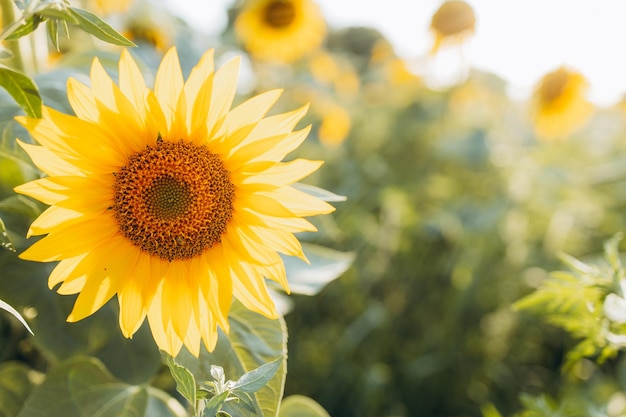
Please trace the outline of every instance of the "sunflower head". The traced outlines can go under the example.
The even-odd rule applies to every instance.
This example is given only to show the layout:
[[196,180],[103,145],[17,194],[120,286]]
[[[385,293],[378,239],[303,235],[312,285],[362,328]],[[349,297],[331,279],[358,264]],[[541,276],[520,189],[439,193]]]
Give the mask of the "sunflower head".
[[76,115],[67,115],[44,106],[42,119],[17,118],[41,146],[20,143],[46,177],[16,187],[16,191],[51,205],[31,225],[28,235],[46,235],[20,255],[24,259],[44,262],[59,261],[49,277],[49,286],[62,294],[79,294],[68,320],[74,322],[92,314],[116,295],[120,306],[120,327],[125,337],[132,337],[146,317],[158,347],[175,356],[183,345],[198,356],[201,340],[209,351],[215,347],[219,327],[228,332],[228,314],[233,295],[250,309],[271,318],[278,315],[267,290],[266,279],[274,280],[288,290],[284,265],[279,253],[305,258],[295,233],[316,230],[304,217],[333,211],[330,205],[291,186],[317,169],[322,162],[300,159],[282,163],[282,159],[306,138],[309,128],[294,130],[307,108],[266,117],[281,91],[268,91],[231,108],[235,95],[239,60],[234,60],[215,71],[212,50],[206,53],[184,81],[175,48],[168,50],[156,74],[154,88],[149,88],[132,56],[124,49],[119,64],[119,85],[115,84],[97,59],[92,63],[90,88],[74,79],[68,80],[68,98]]
[[351,117],[347,110],[338,104],[333,103],[329,105],[325,105],[323,110],[321,110],[321,123],[318,132],[318,136],[321,143],[329,147],[337,147],[345,140],[350,132],[351,126]]
[[126,12],[129,8],[133,0],[94,0],[95,8],[98,12],[103,14],[122,13]]
[[271,61],[292,62],[317,49],[323,42],[326,32],[326,25],[318,6],[311,0],[247,0],[235,21],[235,30],[238,37],[246,48],[256,60]]
[[561,67],[545,75],[538,83],[533,94],[531,106],[531,112],[536,134],[541,139],[563,139],[581,127],[587,122],[593,111],[593,107],[587,100],[585,96],[588,86],[587,82],[583,75],[565,67]]
[[430,28],[434,36],[434,43],[430,53],[436,53],[444,42],[455,43],[460,44],[469,36],[475,32],[476,17],[474,11],[471,6],[464,1],[460,0],[449,0],[444,2],[434,14],[431,21]]

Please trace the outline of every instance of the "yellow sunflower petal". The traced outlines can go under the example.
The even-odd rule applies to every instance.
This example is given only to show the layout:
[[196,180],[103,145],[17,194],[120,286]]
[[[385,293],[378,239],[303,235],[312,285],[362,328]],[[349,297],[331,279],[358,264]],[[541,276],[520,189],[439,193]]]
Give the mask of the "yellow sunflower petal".
[[42,146],[31,145],[21,141],[18,138],[17,142],[27,153],[30,157],[35,165],[45,173],[51,176],[71,176],[80,175],[83,173],[78,168],[68,162]]
[[77,117],[92,122],[98,122],[99,115],[94,95],[90,88],[84,84],[73,78],[69,78],[67,82],[67,88],[68,100]]
[[155,82],[154,93],[159,103],[167,122],[168,130],[172,125],[175,117],[180,96],[184,85],[181,67],[175,47],[171,47],[166,53],[157,71]]

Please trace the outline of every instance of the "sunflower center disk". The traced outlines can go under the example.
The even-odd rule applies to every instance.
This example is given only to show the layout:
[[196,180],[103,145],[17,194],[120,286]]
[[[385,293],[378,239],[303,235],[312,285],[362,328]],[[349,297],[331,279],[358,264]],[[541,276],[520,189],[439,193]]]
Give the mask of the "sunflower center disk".
[[266,6],[264,15],[266,23],[270,26],[276,28],[283,28],[290,25],[294,21],[296,14],[294,4],[290,1],[273,1]]
[[540,90],[542,100],[546,103],[550,103],[559,97],[562,93],[566,86],[568,79],[568,75],[566,71],[562,69],[556,71],[551,73],[546,76]]
[[165,260],[188,259],[195,257],[219,242],[232,216],[234,193],[234,187],[220,157],[212,153],[204,146],[197,146],[181,140],[177,143],[158,141],[155,146],[148,146],[143,150],[130,156],[127,163],[115,175],[115,195],[113,209],[121,233],[142,250]]

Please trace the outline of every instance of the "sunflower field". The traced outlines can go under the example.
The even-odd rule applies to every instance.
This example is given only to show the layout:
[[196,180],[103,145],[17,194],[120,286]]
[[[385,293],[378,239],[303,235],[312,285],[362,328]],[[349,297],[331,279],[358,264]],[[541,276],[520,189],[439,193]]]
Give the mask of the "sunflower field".
[[[376,27],[331,25],[316,0],[233,0],[223,12],[228,20],[219,35],[210,36],[166,7],[165,0],[0,0],[0,417],[626,417],[626,242],[626,101],[600,106],[589,100],[586,75],[566,63],[544,74],[525,98],[516,97],[502,77],[467,64],[462,49],[480,29],[479,11],[463,0],[440,0],[423,32],[430,42],[423,56],[407,60]],[[452,82],[435,86],[429,67],[443,51],[458,51]]]

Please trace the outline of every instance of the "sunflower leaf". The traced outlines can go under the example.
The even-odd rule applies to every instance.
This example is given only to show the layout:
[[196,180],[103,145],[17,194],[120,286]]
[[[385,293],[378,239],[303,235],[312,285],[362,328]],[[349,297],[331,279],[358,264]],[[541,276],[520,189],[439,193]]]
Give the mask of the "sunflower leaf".
[[176,383],[177,390],[190,404],[195,409],[197,397],[196,384],[193,374],[186,368],[176,363],[172,357],[164,352],[162,352],[170,372]]
[[302,243],[302,248],[309,262],[308,264],[297,257],[282,256],[285,265],[288,279],[291,292],[306,295],[314,295],[318,293],[329,283],[341,276],[354,262],[355,256],[354,252],[342,252],[321,246],[308,243]]
[[14,416],[18,414],[26,399],[35,386],[35,384],[41,375],[21,362],[12,361],[0,364],[0,416]]
[[121,382],[114,378],[101,362],[93,358],[75,357],[54,367],[41,385],[35,388],[16,417],[44,417],[53,416],[76,417],[88,416],[113,417],[180,417],[185,415],[182,406],[164,392],[145,385],[132,385]]
[[60,48],[58,40],[59,39],[58,34],[58,23],[56,19],[51,19],[47,21],[46,28],[48,36],[48,37],[56,51],[60,51]]
[[311,398],[299,395],[291,395],[283,400],[279,412],[278,417],[330,417],[324,408]]
[[226,391],[214,396],[207,402],[204,410],[202,416],[205,417],[212,417],[216,416],[218,412],[220,412],[226,401],[230,393],[227,391]]
[[136,46],[135,44],[126,38],[93,13],[76,7],[69,8],[72,15],[77,21],[80,28],[87,32],[104,41],[115,45],[126,46]]
[[36,14],[26,19],[25,23],[17,27],[6,39],[10,41],[13,40],[17,40],[33,32],[37,29],[39,25],[44,19],[40,16]]
[[25,75],[0,64],[0,84],[14,99],[31,118],[41,118],[42,110],[42,100],[37,88],[33,81]]
[[263,387],[276,373],[282,364],[284,358],[281,356],[270,362],[266,363],[255,369],[244,374],[236,381],[232,387],[233,390],[240,390],[247,393],[254,393]]
[[10,251],[14,252],[16,251],[15,247],[9,237],[6,230],[6,227],[2,219],[0,217],[0,247],[1,247]]
[[327,202],[339,202],[346,201],[347,197],[336,194],[322,188],[307,184],[300,183],[296,183],[291,186],[301,191]]
[[230,333],[226,334],[220,331],[217,345],[211,354],[202,348],[198,359],[184,349],[176,358],[177,363],[184,366],[193,373],[197,381],[210,381],[214,379],[210,372],[211,365],[219,364],[224,370],[227,379],[235,380],[269,362],[276,360],[279,365],[277,370],[268,382],[257,391],[250,395],[249,405],[253,407],[253,411],[235,401],[227,401],[224,405],[222,411],[239,417],[275,417],[283,394],[286,375],[285,360],[287,352],[286,347],[287,333],[283,318],[272,320],[249,310],[239,301],[234,301],[229,315],[230,327]]
[[27,330],[33,335],[33,333],[31,329],[24,319],[12,306],[5,302],[1,300],[0,301],[0,309],[2,309],[8,312],[18,319]]

